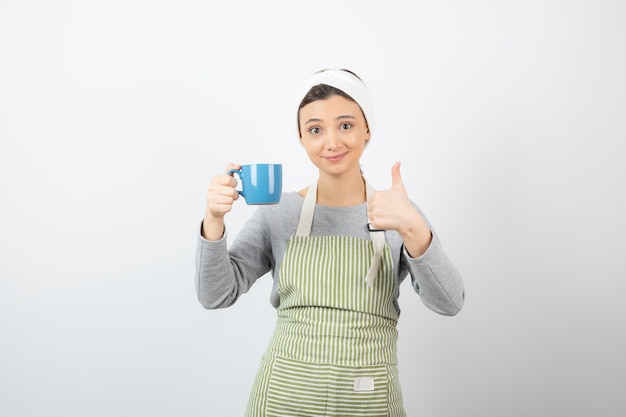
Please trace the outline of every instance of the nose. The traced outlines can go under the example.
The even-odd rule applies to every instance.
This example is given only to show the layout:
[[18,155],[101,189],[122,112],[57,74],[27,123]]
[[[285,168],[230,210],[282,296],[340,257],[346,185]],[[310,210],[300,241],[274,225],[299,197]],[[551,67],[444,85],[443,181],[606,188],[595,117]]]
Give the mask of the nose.
[[330,131],[332,132],[328,132],[325,145],[327,150],[332,150],[337,148],[340,147],[341,143],[335,132]]

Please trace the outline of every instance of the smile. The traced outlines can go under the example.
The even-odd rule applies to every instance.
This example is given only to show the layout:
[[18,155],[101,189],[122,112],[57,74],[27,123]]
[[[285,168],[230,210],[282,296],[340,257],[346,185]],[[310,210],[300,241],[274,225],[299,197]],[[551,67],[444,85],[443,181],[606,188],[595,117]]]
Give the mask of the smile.
[[326,156],[323,158],[330,162],[337,162],[342,160],[347,153],[346,151],[345,153],[330,156]]

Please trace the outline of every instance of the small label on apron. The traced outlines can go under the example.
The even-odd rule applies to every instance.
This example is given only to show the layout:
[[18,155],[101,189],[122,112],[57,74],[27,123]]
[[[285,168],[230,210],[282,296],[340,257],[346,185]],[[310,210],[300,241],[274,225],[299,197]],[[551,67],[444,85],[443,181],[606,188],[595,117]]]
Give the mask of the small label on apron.
[[354,391],[357,392],[370,391],[374,391],[374,378],[372,377],[355,377],[354,382]]

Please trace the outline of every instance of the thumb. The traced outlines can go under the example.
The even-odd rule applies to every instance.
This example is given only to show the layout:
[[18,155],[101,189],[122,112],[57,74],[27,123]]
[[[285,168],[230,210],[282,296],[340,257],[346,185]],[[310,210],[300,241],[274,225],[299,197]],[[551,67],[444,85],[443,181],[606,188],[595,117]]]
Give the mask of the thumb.
[[391,187],[392,189],[397,188],[404,188],[403,182],[401,176],[400,170],[401,162],[397,161],[392,168],[392,182]]

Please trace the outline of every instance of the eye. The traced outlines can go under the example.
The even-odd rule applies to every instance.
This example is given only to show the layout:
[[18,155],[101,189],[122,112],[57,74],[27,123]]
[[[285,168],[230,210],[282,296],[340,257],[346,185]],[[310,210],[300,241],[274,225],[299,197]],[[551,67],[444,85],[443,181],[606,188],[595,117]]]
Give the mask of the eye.
[[347,130],[351,128],[352,126],[352,124],[348,123],[342,123],[341,125],[341,129],[343,130]]
[[317,134],[320,133],[321,129],[318,127],[313,127],[309,128],[309,133],[313,134]]

